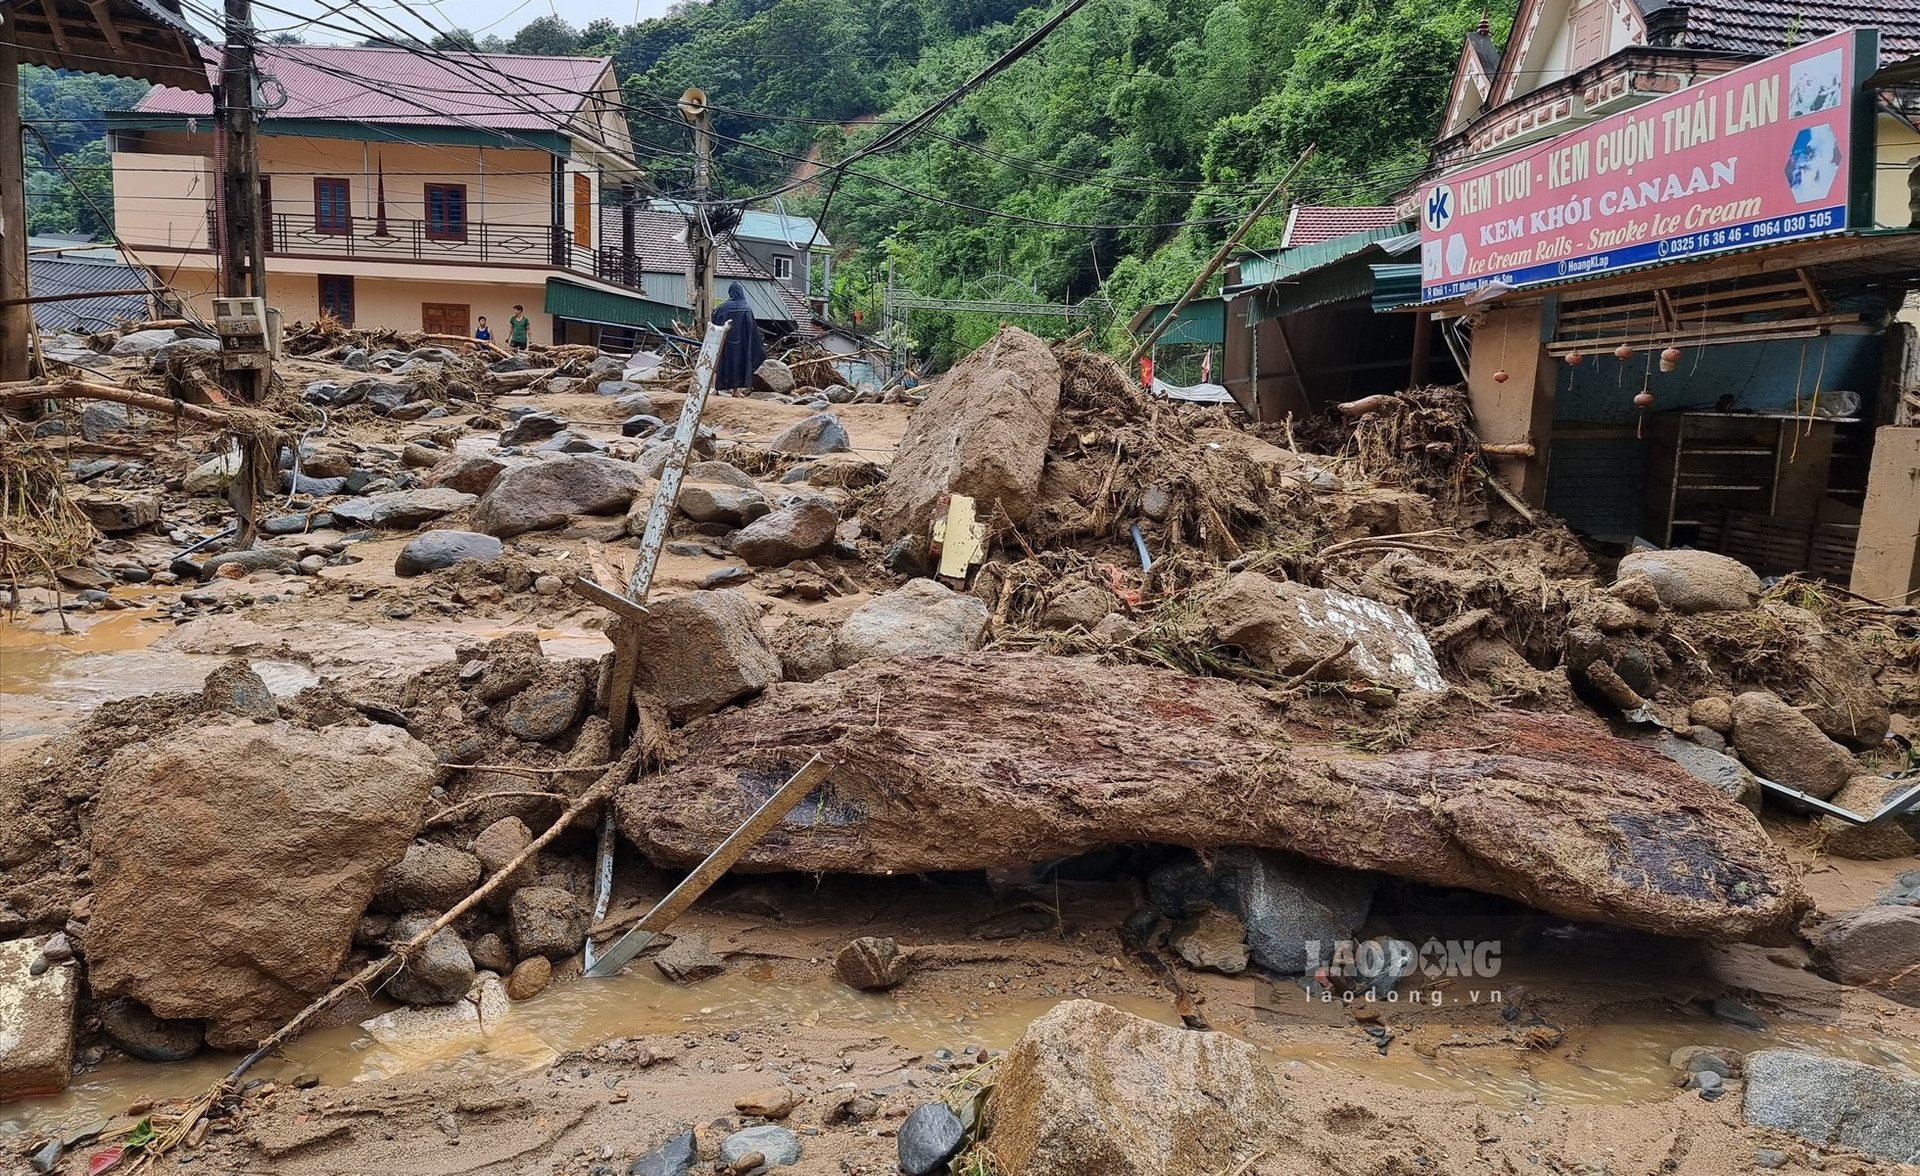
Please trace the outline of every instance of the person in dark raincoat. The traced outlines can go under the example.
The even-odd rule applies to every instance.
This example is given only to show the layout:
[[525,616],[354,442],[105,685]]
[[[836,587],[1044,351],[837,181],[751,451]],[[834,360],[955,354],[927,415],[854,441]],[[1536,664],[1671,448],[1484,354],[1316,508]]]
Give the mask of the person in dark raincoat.
[[736,281],[729,285],[727,300],[714,309],[712,320],[714,324],[732,324],[719,358],[715,388],[728,391],[752,389],[754,374],[766,359],[765,346],[742,284]]

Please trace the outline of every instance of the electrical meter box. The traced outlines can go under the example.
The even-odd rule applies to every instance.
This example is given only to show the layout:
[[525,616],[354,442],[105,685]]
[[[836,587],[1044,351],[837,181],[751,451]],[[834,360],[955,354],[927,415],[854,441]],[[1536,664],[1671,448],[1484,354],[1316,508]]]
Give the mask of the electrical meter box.
[[221,344],[222,369],[226,371],[270,371],[278,346],[278,312],[269,310],[261,298],[214,298],[215,328]]

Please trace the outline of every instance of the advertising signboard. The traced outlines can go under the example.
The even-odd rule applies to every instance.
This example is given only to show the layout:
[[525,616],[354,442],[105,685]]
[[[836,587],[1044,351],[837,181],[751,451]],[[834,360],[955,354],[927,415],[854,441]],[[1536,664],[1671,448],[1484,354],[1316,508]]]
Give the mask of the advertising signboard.
[[1872,168],[1871,130],[1857,135],[1860,83],[1877,63],[1877,32],[1847,29],[1432,182],[1420,191],[1423,301],[1466,294],[1494,280],[1517,287],[1603,273],[1665,260],[1834,233],[1846,228],[1860,167]]

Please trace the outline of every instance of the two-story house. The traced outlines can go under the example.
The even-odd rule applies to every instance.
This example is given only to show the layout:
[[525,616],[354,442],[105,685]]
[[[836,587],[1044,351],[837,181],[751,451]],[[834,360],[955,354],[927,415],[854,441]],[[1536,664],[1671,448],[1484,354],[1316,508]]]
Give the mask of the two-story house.
[[[618,302],[636,291],[616,278],[632,270],[619,242],[601,240],[602,204],[629,200],[640,177],[610,58],[417,52],[396,48],[263,45],[260,168],[267,221],[267,294],[290,322],[326,313],[359,326],[469,335],[482,315],[500,339],[515,303],[534,320],[533,341],[550,341],[567,331],[549,305],[582,292]],[[219,283],[221,150],[210,95],[164,86],[152,90],[134,111],[109,114],[117,232],[180,298],[206,314]]]
[[[748,264],[807,301],[811,314],[824,316],[831,282],[832,244],[813,219],[787,211],[777,199],[772,210],[744,209],[728,238],[734,252]],[[687,205],[667,200],[652,201],[653,208],[685,214]]]

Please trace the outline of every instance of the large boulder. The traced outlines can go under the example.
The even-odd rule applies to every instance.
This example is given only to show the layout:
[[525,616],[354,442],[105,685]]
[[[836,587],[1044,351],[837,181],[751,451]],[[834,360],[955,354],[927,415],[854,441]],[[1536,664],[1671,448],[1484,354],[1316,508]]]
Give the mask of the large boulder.
[[312,730],[281,722],[202,725],[123,749],[109,762],[91,821],[95,906],[86,937],[91,988],[97,997],[132,996],[164,1019],[205,1019],[210,1043],[218,1048],[248,1048],[332,984],[351,944],[353,932],[386,867],[402,860],[435,779],[437,756],[399,728],[383,725]]
[[636,689],[660,698],[675,721],[684,721],[708,713],[760,691],[782,678],[781,663],[762,627],[760,609],[750,598],[737,590],[717,590],[652,602],[649,614],[642,626]]
[[1617,581],[1637,576],[1650,582],[1662,605],[1681,613],[1743,610],[1752,608],[1763,589],[1756,573],[1744,564],[1722,554],[1686,549],[1631,552],[1618,565]]
[[1892,721],[1889,700],[1854,644],[1827,626],[1818,616],[1806,610],[1772,602],[1764,610],[1786,630],[1777,668],[1780,680],[1769,683],[1832,739],[1859,752],[1876,748],[1883,743]]
[[1036,501],[1052,425],[1060,399],[1061,367],[1046,343],[1018,327],[1006,327],[943,376],[912,415],[885,483],[879,514],[884,543],[928,532],[939,499],[946,494],[971,495],[981,518],[1023,520]]
[[95,490],[73,496],[72,501],[96,528],[109,535],[131,532],[152,526],[160,518],[160,501],[156,495]]
[[553,887],[531,886],[516,891],[509,904],[509,924],[517,955],[524,959],[537,954],[552,960],[564,959],[582,949],[590,922],[588,911],[570,891]]
[[19,939],[0,943],[0,1103],[23,1097],[56,1093],[64,1089],[70,1076],[74,1037],[74,1018],[81,985],[78,965],[70,961],[47,967],[36,976],[33,971],[41,946],[38,939]]
[[833,542],[839,516],[831,505],[821,499],[807,499],[782,508],[759,518],[733,536],[733,552],[756,567],[778,566],[820,554]]
[[1817,931],[1817,945],[1831,975],[1842,983],[1869,988],[1907,1005],[1920,1006],[1920,907],[1875,905],[1847,912],[1824,922]]
[[475,855],[447,846],[426,842],[417,842],[408,846],[402,859],[383,872],[373,899],[373,909],[397,913],[416,911],[444,912],[468,896],[480,881],[482,865]]
[[[1903,858],[1920,853],[1920,810],[1863,825],[1832,816],[1821,816],[1819,822],[1823,835],[1822,848],[1827,855],[1863,861]],[[1830,798],[1831,803],[1862,816],[1874,816],[1886,803],[1918,786],[1914,779],[1890,780],[1884,777],[1861,775],[1851,778],[1848,784]]]
[[771,507],[758,489],[730,485],[693,482],[681,487],[675,505],[680,513],[698,523],[713,523],[733,527],[743,526],[770,513]]
[[1859,1062],[1778,1048],[1749,1053],[1744,1060],[1745,1081],[1744,1113],[1748,1122],[1790,1132],[1818,1145],[1847,1148],[1903,1163],[1920,1163],[1920,1080]]
[[990,616],[987,606],[975,596],[958,593],[932,579],[917,579],[896,590],[873,599],[851,612],[833,641],[834,664],[843,667],[868,659],[922,654],[955,653],[979,649]]
[[1853,756],[1825,736],[1809,718],[1771,693],[1755,691],[1739,695],[1732,701],[1733,743],[1741,759],[1760,776],[1797,789],[1821,799],[1828,799],[1861,770]]
[[1365,598],[1332,590],[1313,589],[1291,582],[1276,582],[1257,572],[1242,572],[1206,602],[1203,613],[1222,643],[1240,647],[1257,665],[1286,676],[1303,673],[1350,641],[1352,648],[1329,663],[1322,673],[1331,678],[1366,679],[1397,689],[1435,691],[1446,687],[1435,656],[1419,624],[1403,610]]
[[1231,1171],[1274,1139],[1292,1135],[1285,1123],[1290,1102],[1278,1069],[1254,1046],[1225,1034],[1168,1027],[1088,999],[1062,1002],[1034,1021],[1002,1061],[994,1090],[990,1146],[1002,1170],[1024,1176],[1168,1176]]
[[753,386],[756,390],[777,395],[787,395],[792,393],[796,386],[796,379],[790,367],[782,361],[768,359],[757,368],[753,375]]
[[820,413],[797,422],[785,429],[768,444],[769,452],[782,455],[803,456],[816,456],[851,450],[850,434],[836,415],[829,413]]
[[494,482],[513,462],[489,455],[460,453],[448,456],[432,467],[421,477],[424,484],[476,495],[484,495]]
[[434,487],[416,490],[395,491],[347,499],[330,508],[336,520],[359,525],[402,530],[411,529],[472,505],[477,501],[475,496],[443,487]]
[[1368,914],[1377,880],[1372,873],[1335,867],[1281,851],[1229,847],[1210,854],[1207,865],[1191,857],[1164,865],[1149,876],[1148,891],[1154,906],[1176,921],[1207,907],[1232,911],[1245,922],[1248,949],[1254,964],[1282,975],[1305,975],[1333,957],[1336,943],[1354,940]]
[[1642,744],[1618,738],[1594,718],[1495,709],[1430,714],[1406,746],[1380,752],[1357,747],[1348,723],[1295,710],[1282,718],[1231,683],[1149,667],[1043,655],[979,653],[869,660],[809,683],[780,682],[735,710],[694,720],[681,729],[685,752],[667,771],[616,792],[619,829],[658,866],[696,865],[811,755],[825,751],[836,764],[822,803],[797,810],[746,853],[738,870],[887,874],[1025,866],[1119,843],[1157,842],[1203,849],[1234,845],[1290,850],[1325,863],[1504,895],[1562,917],[1724,940],[1778,932],[1809,905],[1785,857],[1751,813]]
[[566,526],[574,514],[601,515],[625,512],[643,480],[640,470],[630,463],[599,455],[569,455],[510,468],[499,476],[474,509],[473,529],[502,539],[536,530],[551,530]]
[[395,559],[395,575],[405,578],[417,576],[449,567],[466,560],[485,561],[499,556],[503,550],[502,542],[493,536],[459,530],[432,530],[424,533],[409,541]]

